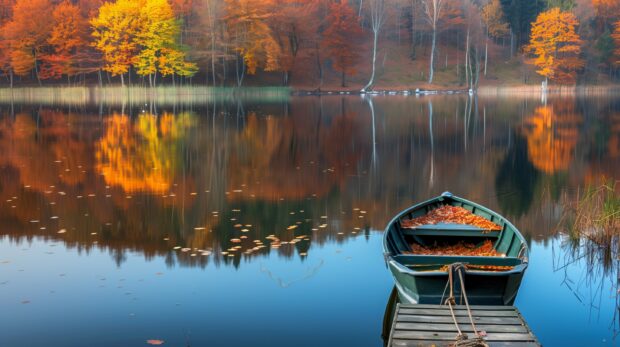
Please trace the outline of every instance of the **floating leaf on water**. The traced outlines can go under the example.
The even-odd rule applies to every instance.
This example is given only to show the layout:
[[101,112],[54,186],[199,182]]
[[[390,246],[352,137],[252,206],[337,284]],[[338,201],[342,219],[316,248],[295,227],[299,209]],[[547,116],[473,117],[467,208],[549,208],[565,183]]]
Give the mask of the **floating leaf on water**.
[[345,233],[341,232],[336,233],[339,235],[343,235]]
[[327,226],[327,224],[323,224],[319,225],[319,228],[326,228]]
[[191,248],[182,248],[181,251],[183,252],[187,252],[191,250]]
[[238,190],[233,190],[234,193],[240,193],[243,191],[240,189],[236,189]]
[[242,241],[241,240],[237,238],[232,238],[234,239],[229,240],[234,243],[238,243]]
[[176,246],[172,249],[176,250],[181,249],[181,246]]
[[148,339],[150,340],[146,340],[146,343],[150,345],[163,345],[164,343],[164,341],[163,340],[155,339]]
[[39,220],[30,220],[30,223],[39,223]]
[[[166,241],[167,241],[170,239],[167,237],[165,238],[162,239]],[[96,234],[96,233],[95,232],[95,234]]]
[[240,230],[242,231],[240,232],[247,232],[250,230],[245,228]]
[[225,251],[224,251],[220,253],[223,255],[227,255],[229,253]]
[[310,238],[304,238],[305,241],[310,241]]
[[28,300],[25,300],[21,301],[21,304],[28,304],[32,301]]
[[205,251],[201,253],[201,255],[206,256],[208,256],[212,254],[212,252],[210,251]]
[[61,234],[65,233],[68,231],[65,229],[61,229],[56,233]]
[[233,257],[236,255],[232,254],[228,254],[228,257]]
[[189,194],[193,196],[197,195],[197,192],[192,192]]
[[323,219],[327,219],[327,216],[322,216],[319,218]]
[[241,210],[239,209],[232,209],[232,212],[241,212]]
[[235,224],[234,226],[235,228],[239,228],[243,226],[242,224]]
[[320,229],[316,228],[312,228],[311,230],[313,231],[317,231]]
[[194,257],[198,254],[193,253],[189,255],[192,257]]
[[360,213],[365,214],[368,212],[363,210],[361,211],[360,212]]
[[240,239],[247,239],[247,236],[246,235],[242,235],[241,237],[240,235]]
[[292,230],[297,228],[299,226],[295,225],[290,225],[292,226],[287,227],[287,230]]
[[299,255],[302,256],[307,256],[307,253],[305,252],[300,252]]
[[57,219],[60,217],[56,216],[52,216],[52,217],[49,218],[51,219]]
[[207,228],[203,227],[195,227],[194,230],[204,230]]

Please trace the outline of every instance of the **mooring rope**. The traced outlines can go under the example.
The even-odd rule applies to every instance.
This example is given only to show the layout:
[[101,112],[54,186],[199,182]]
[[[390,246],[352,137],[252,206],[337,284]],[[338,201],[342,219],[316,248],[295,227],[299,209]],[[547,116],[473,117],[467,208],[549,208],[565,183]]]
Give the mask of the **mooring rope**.
[[[453,263],[448,266],[448,283],[447,283],[442,296],[442,302],[445,295],[446,290],[449,286],[449,295],[443,303],[449,307],[451,315],[457,331],[456,340],[454,344],[455,347],[488,347],[488,345],[478,331],[477,331],[471,311],[466,293],[462,271],[466,269],[465,265],[461,263]],[[460,328],[454,312],[453,305],[457,305],[454,294],[454,272],[457,272],[459,277],[461,289],[461,299],[464,299],[467,311],[474,334],[475,338],[471,339],[468,338],[467,334],[463,333]]]

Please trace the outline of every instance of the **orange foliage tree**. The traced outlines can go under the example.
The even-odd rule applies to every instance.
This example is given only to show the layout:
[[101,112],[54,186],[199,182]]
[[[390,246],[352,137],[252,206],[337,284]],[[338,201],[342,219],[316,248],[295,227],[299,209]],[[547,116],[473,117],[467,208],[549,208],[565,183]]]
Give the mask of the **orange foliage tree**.
[[562,83],[575,83],[576,71],[580,69],[584,66],[584,62],[580,57],[582,41],[576,32],[576,28],[579,23],[576,17],[570,12],[563,12],[558,8],[554,8],[540,14],[532,25],[531,31],[530,44],[524,49],[528,52],[533,53],[536,57],[532,63],[538,67],[537,73],[545,77],[546,80],[552,80]]
[[41,78],[58,78],[62,75],[69,77],[77,73],[80,54],[86,48],[88,24],[86,20],[82,15],[80,8],[69,1],[65,0],[56,6],[52,14],[53,21],[53,25],[48,42],[50,46],[50,53],[44,57],[41,72]]
[[225,18],[228,32],[232,40],[232,44],[234,49],[242,59],[244,66],[241,70],[237,69],[238,74],[237,83],[240,85],[243,79],[243,72],[247,70],[247,74],[255,74],[258,68],[263,68],[264,71],[277,71],[280,67],[281,48],[278,43],[272,30],[268,24],[268,20],[272,17],[273,7],[272,0],[259,1],[245,0],[225,0],[227,17]]
[[13,18],[3,27],[3,33],[8,39],[8,44],[10,48],[10,66],[15,74],[23,76],[29,74],[34,68],[37,79],[39,79],[39,74],[38,63],[47,52],[48,40],[52,26],[52,22],[48,20],[48,16],[53,10],[53,6],[50,0],[18,0],[13,7]]
[[341,72],[341,82],[342,88],[346,86],[345,76],[355,74],[355,65],[359,58],[359,53],[351,39],[360,36],[362,32],[358,24],[358,18],[346,1],[336,2],[331,4],[329,14],[327,18],[327,27],[324,33],[323,45],[326,47],[328,54],[331,59],[334,70]]
[[9,37],[5,33],[5,29],[4,27],[8,21],[9,22],[12,16],[12,9],[14,5],[14,0],[0,0],[0,73],[8,74],[10,79],[11,85],[12,87],[12,71],[10,65],[10,52]]
[[620,21],[619,21],[615,23],[614,33],[613,31],[612,36],[612,37],[614,41],[615,50],[614,51],[614,59],[616,64],[620,66]]

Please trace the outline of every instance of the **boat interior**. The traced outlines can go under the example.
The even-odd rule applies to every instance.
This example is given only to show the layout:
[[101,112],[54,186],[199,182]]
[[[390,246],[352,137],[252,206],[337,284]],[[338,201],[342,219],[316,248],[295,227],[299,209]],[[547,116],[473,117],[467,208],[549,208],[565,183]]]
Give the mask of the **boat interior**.
[[[511,267],[506,270],[527,262],[527,247],[514,228],[502,218],[479,207],[450,198],[440,198],[428,203],[411,209],[401,214],[388,228],[386,238],[386,248],[397,262],[415,271],[439,271],[447,265],[458,262],[464,263],[472,266],[472,269],[488,267]],[[430,211],[446,204],[461,207],[500,226],[502,230],[487,230],[471,225],[446,223],[430,224],[409,228],[401,226],[401,221],[426,215]],[[417,254],[412,247],[417,245],[425,248],[441,246],[452,246],[462,242],[480,247],[487,240],[491,242],[495,251],[501,255],[497,256],[477,256]]]

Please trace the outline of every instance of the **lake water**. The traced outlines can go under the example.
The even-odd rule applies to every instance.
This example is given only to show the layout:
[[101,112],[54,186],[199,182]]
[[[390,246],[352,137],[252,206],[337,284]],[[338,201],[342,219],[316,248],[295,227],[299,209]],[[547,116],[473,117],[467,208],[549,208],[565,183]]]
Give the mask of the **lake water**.
[[619,346],[618,263],[617,252],[606,256],[586,245],[576,246],[555,230],[562,215],[562,202],[587,186],[620,179],[620,99],[601,97],[552,98],[543,103],[538,98],[472,98],[457,95],[426,97],[303,97],[263,103],[227,100],[195,106],[121,105],[0,105],[0,346],[146,346],[163,341],[165,346],[382,346],[382,320],[393,282],[382,260],[381,233],[389,219],[403,208],[446,191],[478,202],[507,216],[522,232],[531,246],[530,264],[515,303],[544,346]]

